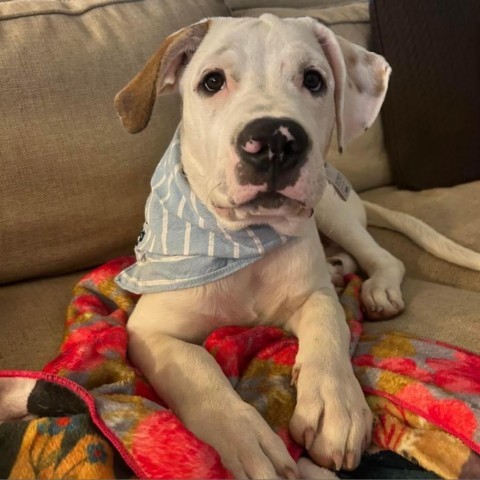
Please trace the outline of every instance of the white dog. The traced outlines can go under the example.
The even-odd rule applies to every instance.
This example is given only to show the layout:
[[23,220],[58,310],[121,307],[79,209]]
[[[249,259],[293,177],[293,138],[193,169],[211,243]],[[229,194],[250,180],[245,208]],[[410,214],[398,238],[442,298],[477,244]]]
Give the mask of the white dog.
[[[119,284],[142,295],[128,323],[130,357],[170,407],[194,434],[217,449],[225,466],[238,478],[323,477],[329,473],[302,459],[296,466],[279,437],[271,430],[257,411],[239,398],[213,358],[199,344],[215,329],[228,324],[281,326],[299,338],[299,349],[292,375],[297,388],[297,405],[289,427],[295,440],[306,447],[315,464],[332,469],[355,469],[366,446],[370,443],[372,416],[350,363],[348,328],[331,279],[331,273],[317,229],[353,256],[369,277],[363,284],[362,298],[371,318],[391,318],[404,308],[400,287],[404,272],[401,262],[377,245],[367,232],[364,206],[342,176],[324,163],[335,125],[340,149],[374,122],[386,93],[390,69],[384,58],[337,37],[325,26],[311,18],[282,19],[266,14],[259,18],[216,18],[205,20],[170,35],[140,73],[116,97],[115,106],[128,132],[140,132],[148,123],[156,96],[179,90],[183,99],[183,121],[152,182],[152,193],[147,204],[145,228],[136,249],[138,263],[118,276]],[[342,274],[355,268],[344,253],[333,260],[333,273]],[[384,209],[369,205],[381,223],[388,222]],[[410,227],[418,222],[396,213],[392,218]]]

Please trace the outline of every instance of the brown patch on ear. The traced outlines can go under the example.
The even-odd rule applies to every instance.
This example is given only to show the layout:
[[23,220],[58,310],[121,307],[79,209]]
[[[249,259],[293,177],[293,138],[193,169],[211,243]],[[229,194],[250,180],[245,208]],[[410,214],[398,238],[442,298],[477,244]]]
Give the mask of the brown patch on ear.
[[149,60],[145,66],[115,97],[114,105],[125,129],[130,133],[137,133],[144,129],[149,122],[154,105],[157,96],[165,86],[159,85],[165,78],[172,66],[176,68],[189,59],[200,42],[207,33],[210,25],[210,19],[200,23],[192,25],[172,34],[165,39],[159,48]]
[[361,81],[358,77],[352,77],[351,80],[349,76],[349,79],[359,94],[363,94],[365,91],[365,90]]
[[385,83],[383,78],[382,77],[378,77],[372,93],[374,97],[380,97],[384,94],[385,90]]
[[353,54],[350,54],[345,57],[345,61],[347,65],[348,66],[354,68],[356,65],[359,60],[358,56]]
[[385,76],[389,77],[390,68],[389,66],[382,68],[378,66],[378,57],[370,52],[365,52],[363,56],[363,62],[370,68],[375,69],[377,73],[375,77],[374,83],[367,89],[367,93],[373,97],[381,97],[385,92],[386,88],[385,81]]
[[[389,76],[387,71],[378,72],[374,79],[373,84],[368,85],[370,87],[365,90],[367,94],[373,97],[379,97],[383,96],[386,90],[385,76]],[[373,62],[370,62],[370,63],[373,69]]]
[[136,133],[144,129],[149,122],[156,98],[156,82],[160,64],[167,48],[173,40],[173,36],[172,39],[167,38],[158,50],[149,60],[142,71],[140,71],[128,85],[117,94],[114,101],[114,105],[125,129],[130,133]]
[[375,65],[378,60],[375,56],[367,52],[366,51],[357,64],[358,66],[363,65],[368,69],[377,72],[369,77],[369,81],[365,81],[362,77],[362,69],[358,68],[349,69],[348,72],[347,83],[350,88],[354,88],[359,94],[365,94],[374,97],[381,97],[386,91],[385,78],[390,73],[388,68],[382,71],[379,68],[378,64]]

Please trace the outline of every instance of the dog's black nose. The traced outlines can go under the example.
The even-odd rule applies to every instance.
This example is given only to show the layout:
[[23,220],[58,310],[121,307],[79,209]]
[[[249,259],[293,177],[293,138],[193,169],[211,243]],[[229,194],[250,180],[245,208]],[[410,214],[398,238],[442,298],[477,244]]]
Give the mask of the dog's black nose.
[[282,118],[265,117],[254,120],[246,125],[237,137],[237,151],[242,161],[252,166],[256,171],[264,173],[273,170],[275,176],[292,169],[304,161],[309,145],[309,138],[303,127],[292,119]]

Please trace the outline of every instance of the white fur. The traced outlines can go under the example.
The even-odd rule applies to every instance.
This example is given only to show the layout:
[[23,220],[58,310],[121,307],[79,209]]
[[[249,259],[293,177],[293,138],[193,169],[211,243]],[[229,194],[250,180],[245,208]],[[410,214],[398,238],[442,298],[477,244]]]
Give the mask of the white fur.
[[[257,19],[210,19],[208,32],[180,76],[175,70],[167,79],[183,96],[182,153],[183,168],[193,190],[227,228],[238,229],[254,223],[267,223],[280,232],[298,237],[250,266],[220,280],[194,289],[142,295],[128,323],[130,356],[164,400],[192,432],[218,450],[224,463],[237,478],[266,478],[322,475],[322,471],[303,459],[296,466],[282,442],[253,407],[242,402],[214,360],[200,345],[212,330],[225,325],[276,325],[291,332],[299,338],[299,349],[292,375],[297,387],[297,405],[289,427],[294,439],[306,447],[314,463],[329,468],[354,468],[371,437],[372,417],[349,359],[350,333],[329,274],[326,257],[316,228],[354,256],[370,277],[364,284],[362,296],[372,315],[387,319],[404,308],[400,288],[404,266],[375,243],[365,229],[365,211],[355,192],[345,203],[325,181],[324,160],[335,122],[342,142],[353,137],[374,121],[385,94],[390,69],[383,58],[336,38],[330,30],[310,18],[281,20],[269,14]],[[263,116],[288,117],[300,123],[311,139],[311,150],[298,181],[283,192],[291,199],[278,209],[251,209],[240,204],[252,198],[265,186],[241,185],[233,172],[239,161],[231,143],[244,124]],[[206,70],[224,69],[227,80],[225,88],[211,98],[199,94],[198,85]],[[324,96],[312,96],[302,85],[302,69],[314,67],[321,72],[328,88]],[[150,89],[137,91],[141,79],[118,94],[118,105],[128,105],[120,113],[123,121],[131,121],[128,100],[144,93],[148,103]],[[379,85],[383,90],[377,96],[357,93],[349,85],[348,78],[361,85]],[[161,64],[165,48],[149,64]],[[130,132],[144,128],[132,118]],[[349,68],[343,57],[354,57],[355,68]],[[165,85],[157,85],[157,92],[163,93]],[[188,28],[180,34],[184,43]],[[183,53],[181,43],[173,51]],[[169,59],[179,69],[180,62]],[[156,77],[146,74],[139,79]]]
[[364,201],[363,203],[368,212],[368,220],[369,225],[391,229],[402,233],[433,255],[448,262],[474,270],[480,271],[480,253],[464,247],[454,242],[433,229],[423,222],[416,218],[402,212],[395,211],[370,202]]
[[36,382],[36,379],[20,378],[11,378],[8,377],[0,379],[0,423],[14,419],[26,419],[28,415],[27,407],[29,396],[35,386]]

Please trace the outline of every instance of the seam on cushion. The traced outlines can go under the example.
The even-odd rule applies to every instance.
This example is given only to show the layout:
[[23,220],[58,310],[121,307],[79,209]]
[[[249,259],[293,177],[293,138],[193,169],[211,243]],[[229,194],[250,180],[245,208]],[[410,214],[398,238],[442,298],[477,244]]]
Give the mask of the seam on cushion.
[[[298,8],[303,9],[312,9],[318,8],[322,9],[327,8],[333,8],[349,6],[353,4],[368,3],[364,0],[330,0],[325,3],[319,5],[316,1],[312,1],[310,5],[305,5]],[[277,7],[280,8],[297,8],[295,7]]]
[[[293,8],[301,10],[304,9],[316,9],[333,8],[349,6],[353,4],[363,4],[368,3],[368,1],[362,0],[331,0],[325,3],[320,5],[315,1],[312,0],[311,4],[299,7],[285,6],[277,6],[273,5],[260,7],[250,6],[245,6],[238,8],[231,9],[234,11],[244,10],[256,8],[262,8],[266,9],[271,8]],[[230,3],[227,0],[226,3]]]
[[362,20],[354,21],[348,20],[342,21],[326,22],[322,20],[318,17],[312,17],[327,26],[347,25],[366,24],[366,25],[370,24],[370,20]]
[[[363,0],[347,0],[341,1],[337,0],[333,0],[329,3],[319,5],[315,2],[312,3],[312,5],[299,7],[276,7],[279,8],[297,8],[301,10],[310,9],[335,9],[340,8],[349,7],[353,5],[361,5],[368,4],[368,2]],[[269,7],[264,7],[267,8]]]
[[4,21],[38,16],[55,15],[80,16],[91,11],[95,9],[117,4],[140,3],[144,0],[105,0],[107,1],[100,2],[93,5],[90,5],[82,9],[72,11],[56,9],[46,9],[33,12],[29,12],[14,14],[0,14],[0,21]]
[[[344,20],[334,21],[328,22],[321,19],[321,17],[308,15],[306,16],[312,18],[325,25],[329,27],[331,26],[344,25],[350,25],[363,24],[368,25],[371,23],[370,20]],[[240,17],[233,17],[236,18],[242,18]]]

